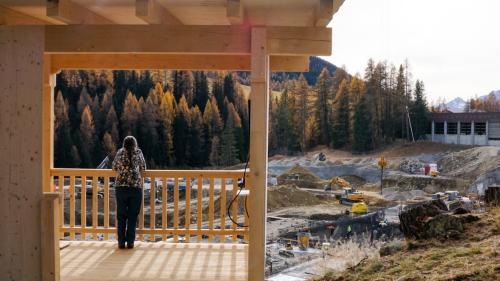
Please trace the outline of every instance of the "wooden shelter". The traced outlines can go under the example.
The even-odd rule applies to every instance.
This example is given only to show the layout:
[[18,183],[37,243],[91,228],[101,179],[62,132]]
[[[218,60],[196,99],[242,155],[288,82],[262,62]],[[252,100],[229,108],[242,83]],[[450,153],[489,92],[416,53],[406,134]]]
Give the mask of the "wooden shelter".
[[[342,4],[342,0],[0,0],[0,128],[2,133],[0,176],[0,280],[80,280],[73,275],[61,273],[61,267],[71,265],[67,254],[60,253],[60,238],[75,239],[75,234],[97,240],[99,232],[106,238],[115,231],[109,220],[109,179],[115,175],[108,170],[53,169],[53,113],[55,76],[61,69],[163,69],[244,70],[251,71],[251,106],[249,195],[248,216],[239,218],[246,226],[226,225],[223,211],[217,220],[223,227],[219,229],[214,228],[214,183],[220,178],[221,196],[225,196],[226,183],[232,183],[235,196],[237,179],[245,176],[239,171],[147,171],[146,176],[164,183],[171,179],[176,183],[173,191],[175,212],[180,210],[178,196],[180,181],[187,181],[186,198],[191,190],[202,191],[204,180],[209,183],[209,212],[207,221],[203,221],[200,206],[203,199],[197,195],[198,218],[194,225],[186,215],[183,228],[177,214],[171,228],[166,221],[166,202],[162,211],[162,227],[156,226],[155,206],[148,210],[153,222],[145,228],[143,211],[140,218],[139,229],[140,239],[174,237],[174,243],[181,236],[201,239],[207,235],[211,243],[214,236],[231,237],[234,243],[242,235],[248,243],[237,248],[200,245],[199,251],[193,251],[191,246],[167,246],[163,248],[183,250],[190,254],[206,251],[226,256],[234,261],[242,254],[245,265],[242,275],[237,278],[226,271],[204,261],[211,257],[200,258],[204,272],[218,270],[213,280],[265,280],[265,244],[269,71],[307,71],[310,55],[332,55],[332,30],[326,26]],[[93,198],[91,222],[82,214],[79,227],[75,218],[75,187],[83,184],[89,178]],[[97,190],[101,184],[98,179],[104,179],[104,225],[98,222]],[[187,272],[183,277],[168,275],[168,280],[197,280],[194,275],[206,280],[208,275]],[[81,188],[80,209],[86,215],[86,188]],[[116,276],[108,277],[102,267],[95,280],[121,280]],[[82,241],[74,249],[102,249]],[[144,275],[135,279],[161,280],[161,274],[150,277],[142,268]],[[164,247],[145,244],[144,248],[155,252]],[[191,201],[186,199],[185,212],[190,214]],[[64,207],[69,208],[69,221],[64,220]],[[92,270],[87,260],[81,260],[82,266]],[[75,250],[73,260],[85,256]],[[87,280],[94,273],[86,271]],[[197,265],[183,264],[186,269]],[[164,199],[169,191],[163,188]],[[180,261],[174,263],[171,258],[169,264],[178,265]],[[131,272],[122,279],[136,275]],[[192,189],[191,180],[198,182]],[[55,184],[58,192],[52,192]]]

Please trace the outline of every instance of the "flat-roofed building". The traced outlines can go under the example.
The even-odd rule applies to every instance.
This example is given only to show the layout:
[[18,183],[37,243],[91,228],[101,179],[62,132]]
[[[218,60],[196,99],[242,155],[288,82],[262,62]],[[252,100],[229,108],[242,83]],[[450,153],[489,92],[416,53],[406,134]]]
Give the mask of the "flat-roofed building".
[[480,145],[484,146],[489,145],[496,146],[500,146],[500,112],[487,112],[465,113],[430,113],[430,123],[427,138],[433,141],[452,144],[473,145]]

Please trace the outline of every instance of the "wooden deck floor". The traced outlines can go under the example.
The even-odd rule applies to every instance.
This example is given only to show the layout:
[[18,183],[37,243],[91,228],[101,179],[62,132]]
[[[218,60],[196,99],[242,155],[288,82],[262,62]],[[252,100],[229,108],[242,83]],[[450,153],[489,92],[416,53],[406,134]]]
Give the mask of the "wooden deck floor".
[[61,250],[61,281],[68,281],[127,281],[131,280],[138,281],[146,280],[195,281],[220,280],[247,280],[247,256],[248,246],[240,244],[195,244],[165,243],[161,242],[157,243],[136,242],[136,246],[133,250],[125,249],[118,249],[116,242],[90,241],[61,242],[70,245]]

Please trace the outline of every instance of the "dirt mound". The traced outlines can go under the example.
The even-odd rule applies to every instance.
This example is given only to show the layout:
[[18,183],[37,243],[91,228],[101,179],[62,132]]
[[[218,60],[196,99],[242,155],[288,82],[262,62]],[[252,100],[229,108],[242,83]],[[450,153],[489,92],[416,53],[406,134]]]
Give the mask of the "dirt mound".
[[348,182],[349,182],[351,186],[357,189],[358,189],[364,185],[366,184],[366,180],[364,178],[354,175],[342,175],[341,178],[342,178]]
[[462,192],[464,192],[468,187],[469,182],[465,180],[454,177],[445,177],[441,176],[435,177],[420,175],[401,175],[397,174],[383,178],[383,186],[389,188],[396,188],[397,191],[401,191],[422,190],[428,193],[443,192],[447,190],[456,190]]
[[273,210],[286,207],[303,206],[307,206],[321,204],[323,200],[321,200],[311,193],[300,189],[294,185],[281,185],[269,188],[268,189],[268,199],[267,206],[268,210]]
[[447,154],[443,158],[438,161],[438,168],[441,174],[455,177],[459,177],[470,180],[474,180],[478,177],[499,167],[500,167],[500,147],[477,147]]
[[295,165],[295,166],[288,170],[282,174],[277,178],[278,185],[295,185],[304,188],[323,188],[325,182],[320,178],[314,174],[309,170],[299,165]]

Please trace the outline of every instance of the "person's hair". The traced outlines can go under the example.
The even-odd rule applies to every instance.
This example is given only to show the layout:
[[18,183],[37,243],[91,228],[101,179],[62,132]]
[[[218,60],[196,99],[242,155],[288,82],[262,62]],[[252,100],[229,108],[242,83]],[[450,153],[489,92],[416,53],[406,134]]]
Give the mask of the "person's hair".
[[132,165],[132,155],[138,145],[137,144],[137,140],[132,136],[128,136],[124,138],[123,144],[123,148],[127,151],[128,155],[129,165]]

